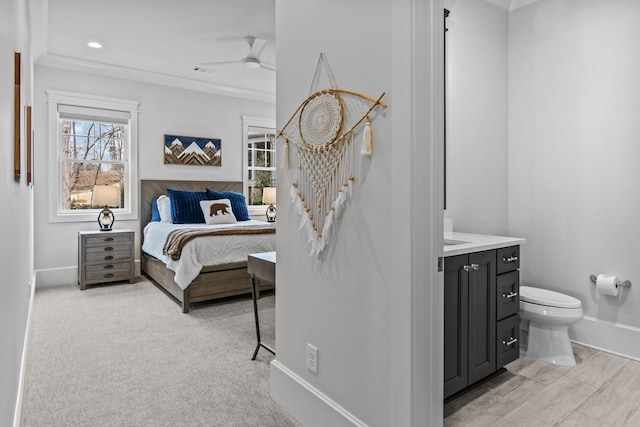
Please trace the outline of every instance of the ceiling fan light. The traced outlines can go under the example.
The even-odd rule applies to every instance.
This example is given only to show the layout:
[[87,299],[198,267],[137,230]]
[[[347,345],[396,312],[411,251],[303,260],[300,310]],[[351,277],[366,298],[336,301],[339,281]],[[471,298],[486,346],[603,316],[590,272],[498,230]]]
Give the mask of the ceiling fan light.
[[259,68],[260,66],[260,61],[256,58],[249,57],[245,57],[242,61],[245,66],[246,67],[252,69]]

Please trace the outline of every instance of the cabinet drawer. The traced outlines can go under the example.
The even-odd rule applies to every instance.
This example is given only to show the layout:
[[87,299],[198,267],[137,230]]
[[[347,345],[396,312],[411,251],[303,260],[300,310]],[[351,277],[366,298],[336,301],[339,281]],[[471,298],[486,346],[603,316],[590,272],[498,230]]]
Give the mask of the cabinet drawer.
[[514,315],[497,322],[496,328],[496,336],[497,340],[496,344],[497,352],[496,369],[499,369],[519,357],[519,315]]
[[496,294],[497,304],[497,321],[515,314],[519,312],[519,272],[518,270],[500,275],[497,278],[497,290]]
[[497,274],[502,274],[511,271],[517,270],[519,267],[519,246],[511,246],[513,247],[501,248],[497,249]]
[[[132,240],[132,233],[119,233],[111,235],[86,236],[85,241],[86,246],[99,246],[121,244],[130,244]],[[103,233],[109,233],[108,231]]]
[[85,278],[87,283],[95,283],[108,281],[125,280],[129,280],[131,276],[131,262],[121,262],[119,263],[107,263],[85,266]]
[[120,260],[129,260],[131,256],[131,245],[128,244],[124,245],[117,245],[104,245],[87,247],[85,250],[86,258],[85,263],[101,263]]

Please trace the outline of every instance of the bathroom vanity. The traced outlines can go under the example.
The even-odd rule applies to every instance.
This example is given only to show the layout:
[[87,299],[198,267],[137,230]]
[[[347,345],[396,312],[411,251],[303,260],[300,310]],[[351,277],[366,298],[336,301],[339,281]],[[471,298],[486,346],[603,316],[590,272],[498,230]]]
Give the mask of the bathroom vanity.
[[526,240],[519,238],[453,233],[445,233],[444,265],[444,397],[446,398],[494,373],[508,363],[519,357],[519,323],[518,310],[520,246]]

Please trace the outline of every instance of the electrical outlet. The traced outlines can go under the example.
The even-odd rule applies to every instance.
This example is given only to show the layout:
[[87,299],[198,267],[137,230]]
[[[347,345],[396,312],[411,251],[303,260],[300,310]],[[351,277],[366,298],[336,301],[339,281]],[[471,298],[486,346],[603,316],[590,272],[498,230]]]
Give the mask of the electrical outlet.
[[307,369],[316,375],[318,372],[318,348],[309,343],[308,342],[307,349]]

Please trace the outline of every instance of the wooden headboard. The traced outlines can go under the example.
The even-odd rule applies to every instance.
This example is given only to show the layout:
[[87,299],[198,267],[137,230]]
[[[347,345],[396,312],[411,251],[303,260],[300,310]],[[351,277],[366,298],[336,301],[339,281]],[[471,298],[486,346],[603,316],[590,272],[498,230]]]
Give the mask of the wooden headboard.
[[165,180],[141,180],[141,228],[143,229],[150,222],[152,214],[152,201],[159,196],[163,194],[167,194],[167,188],[179,190],[196,191],[205,191],[206,187],[216,191],[232,191],[242,193],[243,189],[243,183],[234,181],[187,181]]

